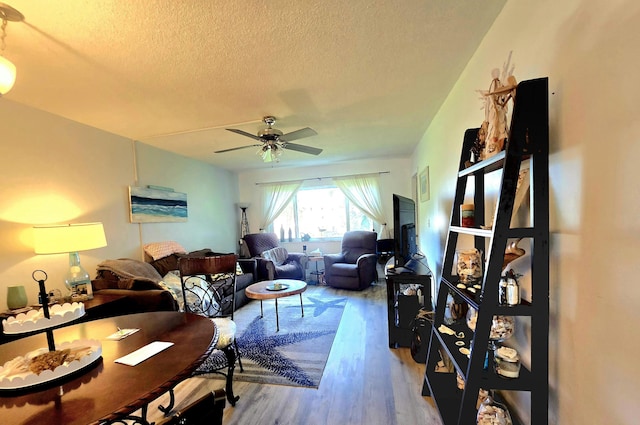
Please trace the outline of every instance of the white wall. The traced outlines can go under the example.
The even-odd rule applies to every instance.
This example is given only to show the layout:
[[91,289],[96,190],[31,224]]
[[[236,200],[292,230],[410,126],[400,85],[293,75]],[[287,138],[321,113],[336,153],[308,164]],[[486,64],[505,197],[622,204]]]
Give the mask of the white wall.
[[177,240],[189,251],[205,248],[220,252],[237,252],[236,242],[239,226],[235,225],[238,218],[236,206],[238,194],[238,185],[236,175],[208,164],[183,157],[140,143],[136,143],[137,165],[140,186],[153,185],[170,187],[177,191],[187,193],[188,213],[189,217],[187,223],[156,223],[140,224],[143,244],[156,241]]
[[[234,205],[237,201],[237,179],[233,174],[203,163],[134,143],[130,140],[2,99],[0,103],[0,157],[3,161],[0,197],[0,310],[6,309],[6,287],[13,285],[25,285],[30,304],[37,302],[37,284],[30,276],[35,269],[43,269],[48,273],[47,289],[64,289],[63,278],[68,266],[68,255],[35,255],[33,251],[32,226],[38,224],[103,222],[108,243],[107,247],[80,253],[82,264],[91,275],[95,276],[95,266],[104,259],[125,257],[142,259],[141,247],[143,243],[169,239],[177,240],[188,249],[209,248],[222,251],[236,251],[236,219]],[[129,222],[128,186],[136,184],[135,158],[137,158],[139,185],[152,184],[171,187],[188,195],[190,217],[187,223],[133,224]]]
[[[388,222],[388,230],[391,230],[393,220],[392,197],[394,193],[413,198],[411,180],[416,171],[412,169],[411,158],[370,159],[337,163],[323,166],[296,168],[286,168],[286,159],[283,154],[282,162],[267,170],[250,170],[239,173],[239,197],[242,202],[249,202],[251,205],[247,210],[251,233],[256,233],[260,231],[260,223],[262,222],[261,207],[263,201],[260,186],[255,183],[263,183],[305,179],[326,178],[321,181],[325,183],[331,182],[329,177],[382,172],[389,172],[380,174],[380,187]],[[311,239],[307,245],[310,251],[317,248],[326,253],[340,251],[340,241],[322,242]],[[282,245],[293,252],[301,251],[302,243],[297,242],[287,243]]]
[[638,50],[640,43],[640,3],[629,0],[590,0],[542,1],[509,0],[483,41],[426,133],[415,155],[415,169],[430,165],[432,197],[420,211],[422,222],[430,221],[431,227],[421,227],[421,244],[434,270],[440,275],[444,242],[450,213],[462,137],[465,129],[479,126],[483,118],[476,90],[489,88],[491,68],[501,67],[512,50],[516,79],[521,80],[548,76],[550,83],[550,195],[551,240],[550,424],[637,424],[640,410],[636,400],[640,389],[639,345],[635,324],[639,316],[640,288],[634,283],[640,263],[632,258],[640,244],[640,219],[634,213],[640,205],[639,193],[633,186],[640,177],[638,165],[640,122],[635,118],[640,89],[634,70],[640,65]]

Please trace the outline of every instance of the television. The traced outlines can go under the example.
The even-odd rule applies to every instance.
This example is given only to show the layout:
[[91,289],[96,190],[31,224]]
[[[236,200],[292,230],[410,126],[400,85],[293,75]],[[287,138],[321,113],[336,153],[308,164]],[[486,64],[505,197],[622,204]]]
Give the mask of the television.
[[416,229],[416,225],[415,202],[409,198],[394,194],[393,199],[394,253],[394,267],[404,267],[412,258],[417,252]]

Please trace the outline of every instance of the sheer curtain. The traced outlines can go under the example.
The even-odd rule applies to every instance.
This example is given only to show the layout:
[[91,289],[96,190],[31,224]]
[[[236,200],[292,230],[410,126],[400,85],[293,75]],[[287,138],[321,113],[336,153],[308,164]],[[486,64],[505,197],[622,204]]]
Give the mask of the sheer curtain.
[[267,227],[270,224],[279,216],[300,188],[303,182],[302,180],[300,181],[293,181],[287,182],[266,184],[262,185],[263,193],[263,216],[260,231],[264,231]]
[[378,238],[386,238],[386,217],[383,208],[379,185],[379,175],[362,175],[342,177],[337,177],[333,179],[336,185],[352,203],[370,218],[380,224],[380,228],[378,231]]

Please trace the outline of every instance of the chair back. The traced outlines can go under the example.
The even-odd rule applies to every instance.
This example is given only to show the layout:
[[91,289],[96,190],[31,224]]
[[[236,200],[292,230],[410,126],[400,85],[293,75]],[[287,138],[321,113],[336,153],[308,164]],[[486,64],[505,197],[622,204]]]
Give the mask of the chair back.
[[203,257],[184,257],[179,259],[178,268],[180,273],[185,311],[209,317],[233,317],[235,309],[236,273],[237,256],[233,254],[220,255]]
[[364,254],[376,254],[376,247],[377,233],[370,231],[350,231],[343,234],[342,245],[342,253],[346,262],[352,264],[356,263],[359,257]]
[[244,235],[244,240],[250,253],[250,257],[259,257],[265,251],[279,246],[279,241],[278,236],[274,233],[255,233],[251,234]]

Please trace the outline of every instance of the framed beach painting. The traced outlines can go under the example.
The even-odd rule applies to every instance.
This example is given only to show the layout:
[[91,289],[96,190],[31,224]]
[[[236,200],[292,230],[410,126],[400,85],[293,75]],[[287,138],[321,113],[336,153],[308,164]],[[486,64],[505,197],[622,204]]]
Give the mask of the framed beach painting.
[[187,202],[187,194],[173,191],[173,190],[158,189],[143,187],[137,187],[129,186],[130,212],[130,217],[131,223],[148,223],[171,222],[186,222],[188,217]]

